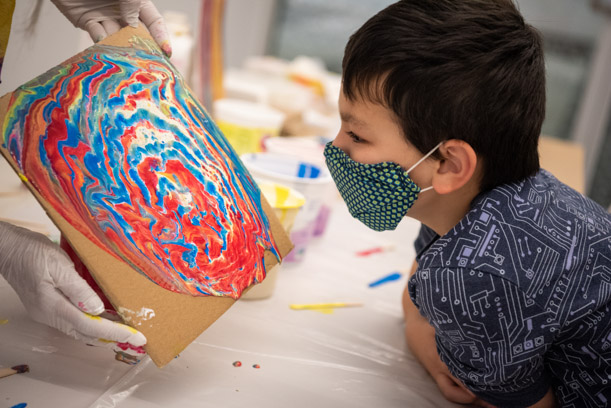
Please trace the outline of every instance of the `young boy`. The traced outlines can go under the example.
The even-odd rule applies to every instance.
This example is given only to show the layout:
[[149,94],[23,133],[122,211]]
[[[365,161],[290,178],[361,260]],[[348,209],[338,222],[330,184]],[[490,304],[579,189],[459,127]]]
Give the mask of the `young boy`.
[[405,214],[422,222],[423,226],[416,242],[417,257],[404,299],[407,343],[449,401],[499,407],[604,407],[611,399],[611,216],[603,209],[539,168],[537,146],[545,109],[545,70],[541,35],[523,19],[511,0],[404,0],[390,6],[366,22],[348,41],[343,62],[343,84],[339,105],[343,125],[336,139],[325,150],[327,165],[352,215],[376,230],[394,229]]

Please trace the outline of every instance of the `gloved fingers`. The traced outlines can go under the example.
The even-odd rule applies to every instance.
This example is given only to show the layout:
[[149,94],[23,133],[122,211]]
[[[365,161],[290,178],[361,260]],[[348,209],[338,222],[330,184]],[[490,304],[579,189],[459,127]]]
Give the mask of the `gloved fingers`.
[[143,346],[134,346],[129,343],[113,343],[112,346],[113,351],[118,354],[117,359],[128,363],[133,361],[137,362],[146,355],[146,351]]
[[122,343],[128,343],[133,346],[140,347],[146,345],[146,337],[141,333],[133,328],[122,323],[112,321],[95,316],[89,315],[82,313],[85,317],[85,319],[92,320],[94,324],[87,325],[85,331],[89,336],[113,342]]
[[166,55],[170,58],[172,51],[169,39],[169,35],[162,16],[161,15],[158,10],[151,1],[144,1],[140,10],[140,19],[145,25],[154,39]]
[[56,288],[77,307],[82,311],[94,315],[98,315],[104,311],[104,303],[89,285],[75,270],[73,264],[62,249],[55,245],[52,247],[48,248],[45,255],[47,271],[52,281],[52,285]]
[[142,22],[148,27],[155,23],[159,21],[163,21],[163,17],[161,15],[158,10],[151,1],[144,1],[140,9],[139,17]]
[[105,311],[104,303],[100,298],[84,279],[79,276],[76,272],[72,282],[62,283],[56,286],[70,301],[73,305],[77,307],[83,312],[93,315],[98,315]]
[[121,29],[121,26],[117,20],[112,20],[108,19],[110,20],[105,20],[101,22],[101,23],[105,30],[107,35],[109,36],[117,32]]
[[58,329],[74,337],[79,333],[89,338],[102,339],[106,341],[122,343],[128,343],[136,347],[146,345],[146,338],[143,334],[129,326],[121,323],[115,322],[96,316],[85,313],[79,310],[65,298],[63,303],[57,305],[57,310],[55,312],[64,322],[58,322]]
[[108,37],[106,31],[100,22],[94,21],[88,21],[85,25],[85,29],[89,34],[92,40],[96,43]]
[[98,338],[96,339],[85,336],[79,333],[80,336],[82,336],[81,340],[84,340],[88,344],[95,346],[107,348],[111,349],[115,352],[120,352],[131,355],[139,357],[145,356],[146,352],[143,346],[135,346],[129,343],[125,343],[113,341],[105,340],[107,339]]
[[139,19],[138,19],[141,7],[141,0],[120,0],[119,3],[120,7],[120,11],[122,19],[125,23],[133,27],[138,27],[139,23]]
[[119,343],[101,339],[96,339],[86,336],[81,333],[75,333],[75,337],[89,345],[111,349],[115,354],[115,359],[128,364],[137,364],[147,353],[143,346],[133,346],[128,343]]

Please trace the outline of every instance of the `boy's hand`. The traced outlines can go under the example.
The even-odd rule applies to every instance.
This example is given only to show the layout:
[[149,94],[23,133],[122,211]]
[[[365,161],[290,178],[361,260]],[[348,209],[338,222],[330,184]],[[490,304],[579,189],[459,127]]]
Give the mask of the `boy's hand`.
[[439,373],[433,376],[434,379],[439,389],[446,399],[452,402],[463,404],[470,404],[471,406],[487,408],[495,408],[495,406],[480,399],[463,385],[464,384],[450,373],[447,366],[440,361],[443,367]]
[[423,318],[422,321],[414,321],[406,322],[406,337],[409,348],[435,381],[442,395],[448,400],[455,403],[464,404],[470,404],[477,407],[494,408],[494,406],[480,399],[467,389],[461,381],[452,375],[446,365],[441,360],[437,352],[436,346],[434,329]]

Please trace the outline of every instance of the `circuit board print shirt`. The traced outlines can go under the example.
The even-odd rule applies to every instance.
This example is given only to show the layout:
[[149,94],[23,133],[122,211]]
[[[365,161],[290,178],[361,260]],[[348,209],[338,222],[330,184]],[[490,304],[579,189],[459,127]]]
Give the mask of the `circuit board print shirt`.
[[435,329],[438,352],[453,374],[482,399],[499,406],[528,406],[540,400],[551,385],[562,407],[606,407],[611,399],[611,265],[611,215],[600,206],[562,183],[544,169],[520,183],[504,185],[482,194],[473,201],[471,211],[442,238],[424,225],[415,244],[419,266],[409,283],[409,292],[412,300]]

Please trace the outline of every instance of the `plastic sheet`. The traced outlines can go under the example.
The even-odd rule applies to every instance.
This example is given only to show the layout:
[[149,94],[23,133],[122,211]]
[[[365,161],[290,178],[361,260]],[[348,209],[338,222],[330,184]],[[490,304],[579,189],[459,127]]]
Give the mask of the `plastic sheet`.
[[[102,408],[197,407],[241,407],[246,404],[257,407],[339,407],[452,407],[439,392],[433,381],[408,351],[405,343],[401,296],[414,255],[412,244],[420,224],[409,219],[404,220],[396,231],[375,233],[351,218],[341,200],[337,197],[326,233],[312,243],[302,263],[281,265],[273,295],[266,300],[240,300],[177,358],[160,370],[146,358],[134,367],[115,361],[110,350],[94,347],[89,347],[58,332],[29,320],[17,297],[4,281],[0,281],[0,321],[8,318],[8,323],[0,325],[0,365],[7,367],[19,364],[30,364],[30,373],[14,375],[0,380],[0,405],[12,406],[24,402],[30,407],[49,406]],[[291,310],[289,304],[325,303],[330,302],[360,302],[363,306],[335,309],[330,314],[312,310]],[[369,283],[393,272],[403,273],[401,279],[370,288]],[[355,252],[379,246],[393,249],[359,257]]]

